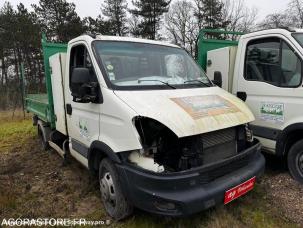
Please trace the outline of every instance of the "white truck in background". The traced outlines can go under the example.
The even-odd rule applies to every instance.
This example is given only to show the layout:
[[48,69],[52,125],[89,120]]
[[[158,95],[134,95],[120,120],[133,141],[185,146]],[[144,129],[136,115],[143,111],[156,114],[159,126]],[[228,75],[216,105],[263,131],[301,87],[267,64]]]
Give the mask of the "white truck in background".
[[290,173],[297,181],[303,183],[303,89],[302,85],[303,41],[303,30],[297,29],[284,28],[259,31],[247,34],[241,36],[237,45],[223,42],[221,46],[227,46],[218,49],[207,46],[208,42],[215,42],[215,40],[200,38],[202,43],[208,47],[207,55],[206,70],[209,77],[216,80],[217,84],[221,84],[222,88],[232,93],[245,101],[255,116],[256,120],[250,124],[254,134],[260,141],[265,151],[280,157],[287,162]]
[[83,35],[72,40],[66,45],[49,43],[44,40],[42,44],[44,56],[47,94],[38,94],[26,95],[26,109],[34,115],[34,123],[37,127],[44,148],[53,147],[65,160],[70,155],[99,177],[101,197],[107,213],[115,219],[122,219],[129,215],[134,207],[158,214],[174,216],[189,215],[219,204],[226,204],[252,190],[256,180],[264,173],[265,159],[260,152],[261,146],[258,140],[253,138],[248,124],[254,120],[254,116],[243,101],[224,90],[214,85],[186,51],[177,46],[160,42],[133,38]]

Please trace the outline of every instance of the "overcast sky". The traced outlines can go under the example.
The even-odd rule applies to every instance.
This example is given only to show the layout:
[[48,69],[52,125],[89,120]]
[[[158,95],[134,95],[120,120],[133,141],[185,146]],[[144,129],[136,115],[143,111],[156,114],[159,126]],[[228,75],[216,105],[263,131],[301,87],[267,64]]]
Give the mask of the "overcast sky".
[[[259,9],[258,20],[259,21],[263,19],[266,15],[276,12],[280,12],[281,11],[287,7],[288,0],[244,0],[249,7],[255,7]],[[100,12],[100,6],[103,1],[104,0],[68,0],[68,2],[74,2],[76,5],[76,9],[78,14],[82,17],[90,16],[92,17],[96,17]],[[26,7],[30,7],[31,4],[40,2],[38,1],[40,0],[8,0],[15,6],[20,2],[22,2]],[[2,6],[5,0],[0,0],[0,6]],[[172,0],[175,1],[177,0]]]

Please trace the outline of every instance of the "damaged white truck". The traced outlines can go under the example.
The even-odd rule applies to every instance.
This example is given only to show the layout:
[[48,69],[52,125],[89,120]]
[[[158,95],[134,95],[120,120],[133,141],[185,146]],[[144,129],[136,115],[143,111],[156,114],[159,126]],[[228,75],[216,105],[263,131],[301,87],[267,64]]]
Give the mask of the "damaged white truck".
[[265,161],[260,151],[261,145],[253,136],[248,124],[254,120],[253,114],[241,100],[213,84],[186,51],[174,45],[148,40],[117,37],[83,35],[72,40],[66,45],[43,42],[47,94],[26,94],[26,110],[33,113],[34,126],[36,124],[44,148],[52,147],[65,159],[70,155],[99,177],[101,196],[105,208],[109,215],[116,219],[121,219],[131,214],[133,206],[155,214],[178,216],[192,214],[219,204],[226,204],[252,190],[256,181],[264,171]]

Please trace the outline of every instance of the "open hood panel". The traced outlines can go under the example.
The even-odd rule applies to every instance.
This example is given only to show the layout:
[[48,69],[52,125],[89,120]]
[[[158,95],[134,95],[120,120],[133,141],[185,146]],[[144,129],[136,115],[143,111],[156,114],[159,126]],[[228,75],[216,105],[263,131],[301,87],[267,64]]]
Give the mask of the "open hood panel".
[[254,120],[254,116],[245,104],[240,99],[217,87],[210,87],[212,88],[191,89],[140,91],[115,91],[115,94],[135,111],[140,116],[148,117],[159,121],[170,129],[179,137],[185,137],[223,129],[247,123]]

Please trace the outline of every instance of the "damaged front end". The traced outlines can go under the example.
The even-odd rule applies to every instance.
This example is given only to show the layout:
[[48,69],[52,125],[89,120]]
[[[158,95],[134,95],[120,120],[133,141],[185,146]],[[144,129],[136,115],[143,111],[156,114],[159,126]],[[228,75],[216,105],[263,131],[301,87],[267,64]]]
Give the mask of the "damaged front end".
[[257,139],[252,140],[252,135],[247,126],[243,125],[197,135],[187,137],[179,138],[169,129],[158,121],[148,118],[138,117],[133,120],[142,144],[142,149],[140,150],[121,153],[123,160],[122,164],[117,164],[121,182],[127,193],[127,198],[137,207],[143,210],[162,215],[180,216],[189,215],[223,203],[226,191],[252,178],[258,179],[264,171],[265,164],[265,160],[260,152],[261,148],[260,144]]
[[134,124],[139,134],[143,149],[131,152],[128,157],[129,162],[143,169],[158,173],[171,173],[180,172],[196,168],[210,165],[238,155],[240,153],[253,145],[252,132],[248,129],[248,125],[243,125],[197,135],[182,138],[178,138],[177,135],[164,125],[156,120],[144,117],[136,117],[134,120]]

